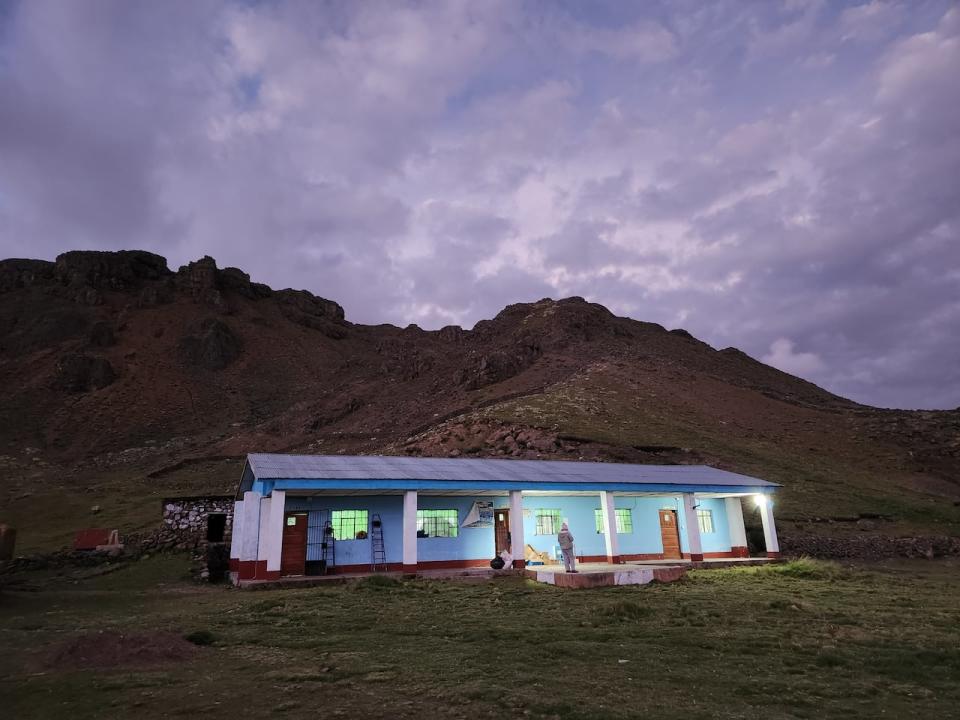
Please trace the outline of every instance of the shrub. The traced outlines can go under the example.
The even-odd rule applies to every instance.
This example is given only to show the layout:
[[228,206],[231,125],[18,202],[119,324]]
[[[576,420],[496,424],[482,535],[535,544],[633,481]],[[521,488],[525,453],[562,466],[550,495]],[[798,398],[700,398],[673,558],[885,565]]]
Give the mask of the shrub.
[[402,580],[391,576],[374,574],[361,580],[358,586],[362,588],[373,589],[394,589],[402,587]]
[[767,565],[762,568],[764,572],[788,577],[804,579],[834,579],[840,577],[843,573],[843,569],[836,563],[829,561],[819,560],[807,557],[803,557],[787,562]]

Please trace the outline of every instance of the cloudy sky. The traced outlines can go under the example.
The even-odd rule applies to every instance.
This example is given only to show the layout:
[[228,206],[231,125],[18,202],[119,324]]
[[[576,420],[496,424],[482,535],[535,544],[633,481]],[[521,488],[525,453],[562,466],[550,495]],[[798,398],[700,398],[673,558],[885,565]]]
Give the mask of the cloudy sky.
[[470,326],[512,302],[581,295],[622,315],[687,329],[716,347],[733,346],[845,396],[883,406],[953,408],[960,400],[960,8],[947,0],[727,2],[391,2],[0,1],[0,256],[53,258],[63,250],[141,248],[164,254],[173,268],[207,253],[275,287],[302,287],[341,303],[353,322]]

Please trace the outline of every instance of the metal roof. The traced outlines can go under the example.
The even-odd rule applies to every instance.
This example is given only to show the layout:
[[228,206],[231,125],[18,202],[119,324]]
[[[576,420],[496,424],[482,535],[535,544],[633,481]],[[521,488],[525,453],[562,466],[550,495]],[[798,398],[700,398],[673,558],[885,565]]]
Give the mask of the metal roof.
[[335,456],[268,454],[248,454],[247,460],[254,477],[258,481],[281,480],[350,480],[350,486],[357,487],[360,481],[435,481],[467,487],[474,483],[511,483],[533,486],[567,484],[585,485],[730,486],[772,489],[778,485],[757,478],[701,465],[654,465],[565,461],[402,457],[394,456]]

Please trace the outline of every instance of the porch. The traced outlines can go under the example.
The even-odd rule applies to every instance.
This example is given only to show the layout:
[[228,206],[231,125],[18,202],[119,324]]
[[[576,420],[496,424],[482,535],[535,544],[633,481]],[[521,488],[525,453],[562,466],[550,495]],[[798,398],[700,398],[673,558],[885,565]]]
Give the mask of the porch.
[[578,564],[576,574],[566,573],[560,564],[530,565],[521,571],[511,569],[497,570],[482,567],[453,569],[423,569],[411,574],[396,570],[376,572],[371,570],[314,576],[283,576],[277,579],[239,580],[238,587],[254,589],[299,588],[342,584],[358,581],[375,575],[400,579],[405,578],[437,579],[470,582],[484,581],[496,577],[513,576],[521,572],[529,579],[559,587],[582,588],[621,585],[640,585],[652,582],[672,582],[683,578],[689,569],[721,569],[733,567],[756,566],[779,561],[771,558],[726,558],[698,561],[688,559],[631,561],[619,564],[612,564],[603,562]]

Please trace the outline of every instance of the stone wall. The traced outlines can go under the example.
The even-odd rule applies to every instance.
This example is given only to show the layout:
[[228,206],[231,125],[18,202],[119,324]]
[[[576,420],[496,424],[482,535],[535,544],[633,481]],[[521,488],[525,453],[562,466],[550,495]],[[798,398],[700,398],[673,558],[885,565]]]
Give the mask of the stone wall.
[[159,532],[161,544],[184,548],[197,548],[207,545],[208,514],[222,514],[226,516],[223,541],[229,543],[231,537],[234,502],[233,496],[193,496],[191,497],[169,498],[162,500],[162,524]]
[[891,558],[931,558],[960,555],[960,538],[947,536],[894,537],[885,535],[865,535],[833,536],[806,534],[781,534],[779,539],[783,554],[791,556],[808,556],[822,558],[872,560]]

